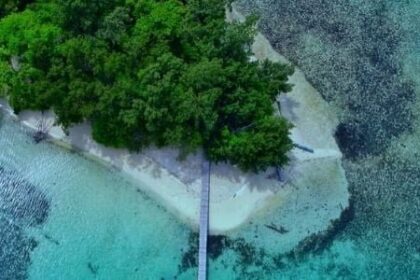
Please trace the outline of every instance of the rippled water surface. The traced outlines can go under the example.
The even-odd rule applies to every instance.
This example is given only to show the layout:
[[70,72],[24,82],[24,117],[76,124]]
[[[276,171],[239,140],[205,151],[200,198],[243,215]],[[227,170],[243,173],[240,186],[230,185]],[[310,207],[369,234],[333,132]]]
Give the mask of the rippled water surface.
[[[249,225],[236,237],[219,236],[211,238],[209,279],[419,279],[420,271],[420,24],[420,1],[348,0],[327,1],[321,0],[241,0],[239,8],[244,13],[257,12],[261,17],[260,28],[278,50],[302,69],[311,82],[338,112],[341,122],[335,136],[345,156],[343,163],[349,181],[353,207],[344,220],[329,235],[295,254],[281,255],[269,248],[261,247],[252,241],[256,238],[275,238],[275,235],[251,237],[253,227]],[[195,279],[196,265],[197,236],[141,192],[118,172],[104,167],[79,155],[47,143],[35,145],[25,130],[4,116],[0,126],[0,279],[70,279]]]
[[5,118],[0,129],[0,249],[0,279],[102,279],[172,279],[178,272],[178,266],[181,262],[182,251],[187,249],[189,230],[146,196],[141,193],[136,186],[130,183],[117,172],[104,167],[79,155],[48,143],[34,144],[27,131]]

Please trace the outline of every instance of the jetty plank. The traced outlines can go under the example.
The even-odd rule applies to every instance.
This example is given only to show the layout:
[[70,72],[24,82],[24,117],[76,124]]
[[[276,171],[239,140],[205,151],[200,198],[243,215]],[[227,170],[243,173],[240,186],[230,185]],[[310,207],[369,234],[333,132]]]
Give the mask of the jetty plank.
[[209,216],[209,202],[210,180],[210,175],[211,163],[203,160],[202,167],[202,185],[200,205],[199,235],[199,255],[198,276],[198,280],[207,280],[207,242],[208,238]]

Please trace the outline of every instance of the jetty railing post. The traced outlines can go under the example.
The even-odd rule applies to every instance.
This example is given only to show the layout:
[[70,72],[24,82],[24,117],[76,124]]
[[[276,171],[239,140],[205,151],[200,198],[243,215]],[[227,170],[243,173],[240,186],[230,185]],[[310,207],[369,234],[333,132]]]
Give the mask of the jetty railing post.
[[199,234],[199,253],[198,276],[198,280],[207,280],[207,247],[209,220],[209,203],[210,181],[210,175],[211,163],[207,161],[203,161],[202,168],[202,184],[200,206]]

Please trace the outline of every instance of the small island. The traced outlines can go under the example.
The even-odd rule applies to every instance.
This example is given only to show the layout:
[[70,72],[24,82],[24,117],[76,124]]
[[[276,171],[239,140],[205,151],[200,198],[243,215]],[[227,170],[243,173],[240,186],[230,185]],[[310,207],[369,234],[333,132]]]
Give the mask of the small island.
[[[203,164],[212,163],[208,175],[211,183],[209,209],[209,232],[243,239],[241,228],[253,223],[261,224],[254,236],[265,230],[276,236],[275,253],[288,253],[330,230],[334,223],[349,206],[348,184],[341,163],[342,155],[333,136],[338,123],[336,114],[308,82],[302,72],[274,50],[268,41],[257,29],[257,16],[242,17],[230,0],[154,1],[150,0],[128,1],[12,1],[0,10],[0,109],[34,130],[36,142],[47,139],[56,144],[79,152],[87,157],[120,171],[139,186],[141,192],[145,192],[194,230],[198,228]],[[268,241],[256,238],[255,243],[269,248]],[[96,274],[97,270],[90,262],[89,269]]]

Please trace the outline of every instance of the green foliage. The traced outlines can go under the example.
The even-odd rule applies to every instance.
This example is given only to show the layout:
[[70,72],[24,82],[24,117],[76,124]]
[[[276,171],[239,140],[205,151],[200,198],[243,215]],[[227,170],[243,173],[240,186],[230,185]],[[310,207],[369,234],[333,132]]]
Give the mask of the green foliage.
[[63,28],[71,32],[76,36],[82,34],[94,34],[97,30],[103,20],[104,16],[108,14],[116,7],[125,3],[121,0],[56,0],[51,2],[56,2],[61,10],[64,17]]
[[[226,23],[225,18],[225,6],[232,1],[209,0],[161,0],[94,0],[64,0],[44,1],[40,0],[19,13],[13,13],[0,21],[0,95],[7,96],[16,110],[54,108],[60,123],[66,127],[85,120],[91,120],[94,139],[106,145],[139,150],[150,145],[178,147],[183,155],[193,152],[202,146],[210,160],[228,162],[247,170],[259,171],[271,166],[281,165],[287,162],[286,152],[292,147],[288,136],[289,124],[282,118],[274,116],[273,102],[279,92],[288,92],[291,88],[286,79],[293,71],[290,66],[269,62],[253,62],[249,60],[255,29],[255,18],[250,18],[244,23]],[[12,59],[19,62],[18,68],[12,66]]]
[[129,9],[122,7],[116,7],[111,13],[105,16],[103,21],[100,24],[99,28],[97,32],[97,37],[106,40],[114,45],[121,42],[122,38],[126,37],[129,26],[130,21],[131,23],[131,18],[129,13]]
[[17,10],[17,6],[18,2],[17,0],[0,0],[0,17],[2,17],[8,14]]
[[34,1],[28,0],[0,0],[0,18],[9,14],[10,13],[15,12],[19,10],[23,10],[27,4],[29,4]]
[[[0,57],[2,60],[1,87],[9,92],[11,102],[16,111],[26,108],[35,109],[46,109],[51,106],[50,95],[50,83],[46,77],[51,66],[51,60],[55,52],[54,47],[60,42],[61,31],[59,27],[48,23],[43,23],[39,21],[37,14],[29,10],[23,11],[25,12],[12,14],[8,16],[0,21]],[[7,63],[11,63],[15,59],[15,66],[19,69],[12,69],[12,67],[6,67]]]
[[288,136],[288,132],[291,127],[283,118],[272,116],[267,116],[241,131],[233,132],[225,127],[220,136],[212,145],[209,149],[209,156],[212,160],[219,161],[228,159],[229,163],[236,164],[243,170],[251,170],[257,172],[263,170],[269,166],[278,166],[287,163],[288,159],[286,153],[293,147]]

